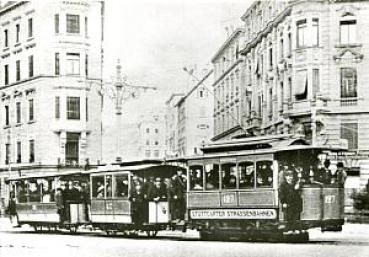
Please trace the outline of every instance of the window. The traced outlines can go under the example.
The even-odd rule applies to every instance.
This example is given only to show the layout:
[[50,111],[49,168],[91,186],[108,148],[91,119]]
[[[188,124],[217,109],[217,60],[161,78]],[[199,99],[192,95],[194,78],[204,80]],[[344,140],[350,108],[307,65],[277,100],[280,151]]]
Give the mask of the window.
[[85,107],[86,109],[86,121],[88,121],[88,115],[89,117],[88,112],[88,99],[87,96],[85,100],[86,100],[85,104],[86,103]]
[[357,73],[356,68],[341,68],[341,98],[353,97],[357,97]]
[[29,77],[33,77],[34,73],[34,63],[33,61],[34,59],[32,54],[31,57],[30,55],[28,59],[29,73]]
[[55,75],[60,75],[60,60],[59,53],[55,53],[55,65],[54,67],[55,71]]
[[312,46],[318,46],[319,44],[319,19],[313,19],[312,22],[312,33],[311,37],[312,43],[311,41]]
[[29,121],[33,121],[34,119],[34,101],[33,99],[29,99]]
[[155,133],[158,134],[159,131],[156,127],[155,129]]
[[256,187],[272,187],[273,179],[273,162],[271,161],[266,161],[268,160],[264,161],[260,161],[256,162]]
[[316,96],[316,95],[320,90],[320,80],[319,69],[313,69],[313,79],[312,83],[313,89],[313,94],[315,98]]
[[16,43],[18,43],[20,39],[20,24],[16,24]]
[[8,143],[6,144],[5,145],[5,164],[10,164],[11,151],[10,150],[10,144]]
[[120,198],[128,198],[129,186],[129,182],[128,175],[124,174],[124,175],[114,175],[115,183],[113,183],[114,188],[113,193],[114,191],[113,197]]
[[54,24],[55,28],[54,26],[55,30],[55,34],[56,32],[58,35],[59,31],[59,14],[55,14],[54,17]]
[[29,162],[32,163],[35,161],[35,144],[34,140],[30,140],[29,143]]
[[21,163],[21,142],[19,141],[17,141],[17,157],[16,161],[17,163]]
[[146,140],[146,145],[150,145],[150,140]]
[[297,23],[297,47],[299,48],[304,47],[306,46],[307,34],[307,25],[306,20],[302,20],[298,22]]
[[202,190],[203,188],[203,172],[204,174],[203,166],[201,165],[193,165],[189,167],[190,177],[190,190]]
[[9,65],[4,65],[4,83],[5,85],[9,85]]
[[79,75],[80,73],[80,54],[78,53],[67,53],[67,61],[66,59],[67,65],[67,74],[70,75]]
[[85,76],[88,77],[88,56],[86,53],[85,58]]
[[280,57],[283,58],[284,56],[284,43],[283,39],[280,39]]
[[215,163],[207,163],[209,164],[205,164],[205,189],[208,190],[219,190],[219,164]]
[[77,166],[79,161],[79,137],[80,137],[79,133],[71,133],[67,132],[66,138],[65,153],[65,158],[66,158],[65,162],[67,166]]
[[146,133],[150,133],[150,129],[148,128],[146,128]]
[[150,157],[151,153],[150,154],[150,150],[146,150],[145,153],[145,157]]
[[288,55],[291,55],[292,51],[292,38],[291,33],[288,33]]
[[20,81],[21,79],[20,60],[17,60],[16,63],[16,81]]
[[304,100],[307,98],[308,79],[307,74],[307,70],[301,70],[296,72],[296,77],[295,92],[295,96],[297,101]]
[[67,97],[67,119],[74,119],[79,120],[80,118],[80,98],[78,97]]
[[159,142],[157,141],[156,140],[154,144],[156,145],[159,145]]
[[9,124],[9,107],[7,104],[5,107],[5,125],[8,126]]
[[269,99],[268,107],[269,105],[269,115],[271,119],[273,112],[273,92],[271,87],[269,90],[269,94],[268,99],[269,97],[268,101]]
[[92,184],[92,197],[95,198],[104,198],[105,196],[104,176],[93,176],[92,178],[91,176]]
[[159,157],[159,150],[154,150],[154,157]]
[[348,149],[350,150],[354,150],[358,149],[358,124],[356,123],[342,123],[341,126],[341,132],[340,130],[341,135],[341,139],[346,139],[348,142]]
[[88,37],[88,17],[85,17],[85,37]]
[[18,102],[16,104],[16,120],[17,124],[21,123],[21,104],[22,103]]
[[9,44],[8,39],[8,29],[5,29],[4,32],[4,47],[8,47],[8,42]]
[[29,39],[31,37],[33,37],[33,20],[34,19],[30,18],[28,20],[28,35]]
[[228,162],[230,163],[222,163],[221,166],[222,187],[224,189],[235,189],[236,187],[236,172],[237,174],[236,168],[236,164],[232,162]]
[[269,68],[270,70],[273,69],[273,48],[270,48],[269,51]]
[[55,98],[55,118],[58,119],[60,118],[60,98],[61,97],[57,96]]
[[340,43],[343,44],[351,44],[356,43],[356,20],[347,20],[345,21],[340,21]]
[[249,161],[244,161],[246,162],[241,162],[238,164],[239,180],[239,187],[240,189],[247,188],[253,188],[255,184],[255,172],[254,163]]
[[66,14],[67,29],[67,33],[80,33],[80,26],[79,15]]

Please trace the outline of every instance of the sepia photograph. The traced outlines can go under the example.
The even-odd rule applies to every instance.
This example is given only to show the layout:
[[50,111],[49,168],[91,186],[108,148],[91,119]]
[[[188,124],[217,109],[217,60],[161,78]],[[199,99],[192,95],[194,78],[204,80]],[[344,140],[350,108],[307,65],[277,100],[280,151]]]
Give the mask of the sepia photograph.
[[225,257],[328,257],[364,257],[369,255],[369,0],[49,0],[0,1],[0,257]]

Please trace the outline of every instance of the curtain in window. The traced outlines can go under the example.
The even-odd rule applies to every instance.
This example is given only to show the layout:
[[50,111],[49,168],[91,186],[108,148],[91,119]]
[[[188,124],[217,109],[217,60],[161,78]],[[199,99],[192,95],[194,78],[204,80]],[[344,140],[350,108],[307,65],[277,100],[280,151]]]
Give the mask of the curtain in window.
[[295,86],[295,96],[299,96],[304,95],[307,91],[308,81],[307,74],[307,70],[301,70],[296,73]]

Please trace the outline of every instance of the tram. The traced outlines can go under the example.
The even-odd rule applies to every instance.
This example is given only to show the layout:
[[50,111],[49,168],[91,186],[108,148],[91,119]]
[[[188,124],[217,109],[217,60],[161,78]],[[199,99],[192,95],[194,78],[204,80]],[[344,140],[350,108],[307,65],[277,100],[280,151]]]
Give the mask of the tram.
[[[137,234],[138,230],[146,232],[148,236],[156,236],[158,231],[167,229],[169,226],[175,229],[175,225],[172,219],[166,190],[157,201],[147,199],[147,195],[142,196],[141,208],[138,209],[134,207],[134,199],[133,193],[136,184],[145,185],[147,181],[154,178],[161,181],[161,186],[167,186],[163,183],[171,179],[176,173],[178,169],[185,170],[184,168],[163,164],[161,160],[143,160],[145,161],[128,162],[118,165],[110,165],[96,169],[95,171],[90,172],[91,198],[91,203],[90,222],[92,226],[97,227],[109,234],[114,234],[118,232],[122,232],[126,234]],[[147,194],[148,189],[141,188],[143,194]]]
[[[17,200],[16,206],[20,224],[28,224],[39,230],[45,227],[52,229],[66,228],[74,233],[80,225],[87,225],[104,231],[108,234],[124,233],[137,235],[138,231],[143,231],[149,236],[156,236],[157,232],[169,228],[183,230],[187,228],[198,230],[202,239],[249,238],[274,239],[279,240],[288,235],[296,236],[303,241],[308,240],[308,228],[319,228],[323,231],[340,231],[344,222],[344,189],[336,171],[328,180],[324,175],[336,166],[323,165],[333,153],[346,150],[339,148],[312,146],[306,140],[289,135],[281,135],[239,139],[212,143],[203,147],[201,155],[163,160],[145,160],[119,163],[112,165],[103,165],[92,170],[80,172],[48,174],[37,176],[24,176],[8,180]],[[183,192],[186,203],[184,223],[178,222],[174,214],[170,193],[154,200],[144,195],[135,195],[134,190],[140,187],[153,178],[165,183],[169,192],[172,188],[171,183],[177,171],[187,175],[185,185],[188,189]],[[301,201],[297,215],[298,219],[291,223],[286,216],[281,189],[286,179],[284,175],[286,171],[293,173],[299,189],[293,194],[298,194]],[[65,190],[68,186],[78,189],[80,197],[70,197],[64,201],[66,205],[62,220],[54,199],[55,191],[59,186]],[[136,201],[140,196],[142,201],[139,208]]]
[[[188,170],[187,199],[188,226],[199,230],[203,239],[236,236],[241,237],[264,236],[271,238],[279,238],[291,231],[302,240],[308,240],[308,228],[320,227],[324,231],[340,231],[344,222],[344,193],[343,184],[335,180],[325,181],[322,177],[322,165],[329,153],[345,150],[340,148],[322,147],[311,146],[303,139],[288,135],[239,139],[210,144],[202,149],[204,155],[183,158]],[[284,215],[280,197],[280,188],[283,181],[283,173],[285,169],[293,170],[300,186],[301,202],[301,213],[299,213],[299,220],[290,226]]]
[[[7,181],[11,185],[11,190],[16,200],[16,209],[18,217],[18,224],[21,225],[27,224],[33,227],[36,231],[45,228],[49,230],[53,229],[62,228],[75,232],[79,226],[88,224],[88,204],[89,192],[88,176],[79,172],[74,171],[61,173],[59,172],[11,178]],[[64,209],[63,213],[59,213],[55,200],[57,187],[69,192],[69,196],[63,201]],[[74,194],[73,188],[78,188],[83,193],[77,192]]]

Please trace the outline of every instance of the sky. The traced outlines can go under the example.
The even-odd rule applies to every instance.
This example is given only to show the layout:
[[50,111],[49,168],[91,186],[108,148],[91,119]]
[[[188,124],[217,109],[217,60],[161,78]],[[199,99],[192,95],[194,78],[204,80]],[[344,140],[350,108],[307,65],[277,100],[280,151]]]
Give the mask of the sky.
[[128,100],[125,104],[126,113],[133,113],[130,109],[144,111],[150,109],[153,105],[160,106],[168,99],[171,93],[187,91],[189,77],[183,70],[184,66],[191,67],[196,65],[198,69],[211,68],[211,58],[216,52],[226,39],[225,26],[232,24],[242,24],[240,18],[253,1],[247,0],[158,0],[106,0],[105,19],[105,40],[104,45],[105,59],[104,76],[106,80],[111,80],[115,74],[116,60],[119,58],[123,67],[123,73],[128,77],[128,81],[134,85],[153,86],[159,89],[155,92],[142,93],[138,99]]

